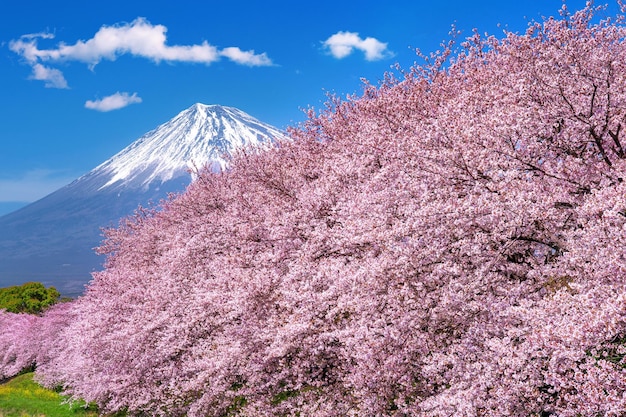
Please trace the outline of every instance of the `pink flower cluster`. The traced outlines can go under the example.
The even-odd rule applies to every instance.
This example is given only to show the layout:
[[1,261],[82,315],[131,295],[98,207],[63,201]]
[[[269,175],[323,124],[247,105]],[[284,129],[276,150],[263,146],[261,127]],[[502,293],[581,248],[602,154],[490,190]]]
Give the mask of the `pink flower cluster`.
[[323,416],[620,416],[626,414],[626,31],[622,18],[600,20],[591,4],[581,11],[531,24],[525,34],[508,33],[502,40],[474,35],[456,49],[452,45],[399,75],[388,74],[379,86],[366,85],[362,97],[331,98],[327,108],[290,132],[293,140],[267,152],[240,154],[223,174],[201,173],[185,193],[163,204],[159,211],[140,211],[108,234],[100,250],[109,255],[105,270],[96,274],[85,295],[70,305],[69,320],[38,365],[41,380],[50,385],[63,384],[70,395],[97,402],[103,411],[168,416],[282,415]]
[[36,353],[35,347],[37,343],[33,343],[32,332],[38,317],[26,314],[17,314],[0,310],[0,380],[4,380],[17,374],[24,369],[34,366]]
[[55,350],[55,344],[61,342],[59,335],[73,320],[70,311],[72,307],[71,303],[62,303],[52,306],[41,316],[23,313],[18,314],[0,310],[0,381],[14,376],[24,370],[31,368],[40,363],[45,365],[60,349]]

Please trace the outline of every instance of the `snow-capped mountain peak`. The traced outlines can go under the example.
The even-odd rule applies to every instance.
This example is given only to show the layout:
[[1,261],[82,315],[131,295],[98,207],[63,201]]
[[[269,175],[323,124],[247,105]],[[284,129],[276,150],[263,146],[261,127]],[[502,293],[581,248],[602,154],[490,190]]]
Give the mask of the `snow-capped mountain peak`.
[[235,108],[212,105],[195,104],[160,126],[144,135],[108,160],[68,185],[21,209],[0,217],[0,281],[5,285],[14,285],[24,281],[43,281],[46,286],[53,285],[65,295],[79,295],[91,277],[91,272],[100,269],[103,259],[94,253],[93,249],[102,241],[101,227],[115,227],[120,219],[132,214],[140,205],[146,207],[167,198],[170,193],[181,193],[192,180],[187,169],[211,164],[216,169],[224,167],[229,156],[239,148],[250,146],[268,147],[275,141],[285,137],[281,131]]
[[106,176],[107,180],[99,189],[104,189],[119,186],[138,188],[147,188],[151,184],[157,182],[162,183],[183,175],[191,168],[212,165],[216,170],[225,168],[228,157],[241,148],[270,146],[276,139],[284,138],[284,133],[270,125],[263,123],[244,112],[235,108],[217,105],[207,105],[198,103],[180,113],[172,119],[146,134],[89,173],[99,177]]

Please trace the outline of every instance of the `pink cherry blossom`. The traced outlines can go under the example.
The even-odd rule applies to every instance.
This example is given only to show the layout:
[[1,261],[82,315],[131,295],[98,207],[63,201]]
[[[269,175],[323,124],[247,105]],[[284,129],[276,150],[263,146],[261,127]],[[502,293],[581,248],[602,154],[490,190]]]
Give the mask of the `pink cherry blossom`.
[[386,75],[378,87],[365,82],[363,95],[342,99],[331,96],[326,109],[309,111],[309,121],[290,130],[292,140],[264,153],[242,153],[234,158],[230,170],[217,174],[202,170],[186,191],[155,210],[141,210],[108,232],[99,251],[108,255],[106,268],[95,275],[84,296],[69,305],[62,316],[46,315],[42,319],[59,324],[57,335],[37,356],[39,379],[49,385],[63,385],[70,396],[97,402],[103,412],[127,411],[131,415],[183,416],[271,415],[334,416],[618,416],[626,414],[626,157],[626,29],[622,16],[601,18],[601,9],[589,3],[583,10],[532,23],[524,34],[506,33],[501,39],[475,34],[456,47],[453,43],[409,69]]

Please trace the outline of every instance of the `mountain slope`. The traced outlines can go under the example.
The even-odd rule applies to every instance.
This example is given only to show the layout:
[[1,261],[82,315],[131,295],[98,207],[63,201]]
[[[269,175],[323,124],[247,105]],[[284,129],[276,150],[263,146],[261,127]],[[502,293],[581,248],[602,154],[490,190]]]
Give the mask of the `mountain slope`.
[[157,202],[166,197],[169,192],[181,192],[191,180],[190,168],[208,165],[217,170],[226,167],[228,159],[237,149],[248,147],[268,147],[275,140],[284,137],[282,132],[235,108],[213,105],[196,104],[140,138],[111,158],[70,184],[23,208],[0,218],[0,286],[12,285],[31,280],[41,281],[49,285],[55,285],[63,294],[78,295],[90,278],[90,272],[99,269],[103,260],[94,253],[93,248],[99,245],[101,228],[116,225],[119,218],[131,214],[138,205],[147,205],[150,201]]

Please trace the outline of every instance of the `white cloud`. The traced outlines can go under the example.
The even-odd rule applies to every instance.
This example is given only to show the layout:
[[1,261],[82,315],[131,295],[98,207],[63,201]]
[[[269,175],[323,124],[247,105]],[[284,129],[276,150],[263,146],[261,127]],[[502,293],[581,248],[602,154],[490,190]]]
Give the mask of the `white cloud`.
[[[12,51],[22,56],[33,68],[44,63],[75,61],[82,62],[93,68],[103,60],[115,61],[119,56],[128,54],[158,62],[162,61],[175,62],[203,63],[209,65],[224,56],[236,63],[251,66],[267,66],[272,65],[272,61],[265,53],[257,54],[253,51],[244,51],[237,47],[229,47],[221,50],[205,41],[200,44],[188,45],[167,45],[167,27],[160,25],[153,25],[144,18],[137,18],[133,22],[109,26],[102,26],[90,40],[79,40],[73,44],[59,43],[55,49],[39,49],[38,39],[53,39],[54,35],[47,33],[40,33],[24,35],[19,39],[10,42],[9,47]],[[50,87],[66,88],[68,84],[56,83],[46,78],[34,78],[47,81]],[[56,71],[55,79],[63,78],[61,72],[48,67],[43,67],[49,71]]]
[[365,60],[371,61],[383,59],[393,55],[387,48],[387,43],[381,42],[375,38],[369,37],[362,39],[357,32],[346,32],[340,31],[328,38],[323,44],[335,58],[340,59],[344,58],[352,53],[355,48],[365,53]]
[[47,39],[52,39],[54,38],[54,34],[47,32],[37,32],[39,33],[26,34],[21,36],[21,38],[26,39],[40,38]]
[[131,95],[125,92],[116,92],[116,93],[98,100],[90,100],[86,101],[85,106],[86,108],[104,112],[120,109],[134,103],[141,103],[143,100],[134,93]]
[[68,84],[63,75],[62,72],[57,69],[47,67],[39,63],[35,63],[32,68],[33,68],[33,73],[30,78],[32,79],[45,81],[45,86],[51,88],[56,88],[63,89],[68,88]]
[[13,40],[9,42],[9,48],[14,52],[22,56],[31,64],[36,63],[38,59],[37,54],[38,54],[37,43],[37,38],[48,39],[52,39],[54,36],[51,34],[43,34],[32,34],[24,35],[18,40]]
[[272,61],[269,58],[266,53],[258,54],[260,55],[255,54],[253,50],[251,51],[243,51],[237,47],[228,47],[223,49],[220,53],[221,56],[224,56],[235,62],[239,64],[251,66],[268,66],[273,65]]
[[25,203],[35,201],[60,188],[68,184],[76,178],[70,177],[65,173],[49,170],[33,170],[14,178],[0,178],[0,203],[13,202],[21,202]]

